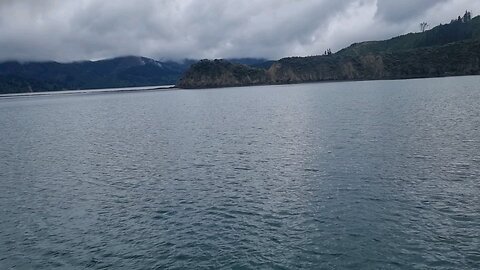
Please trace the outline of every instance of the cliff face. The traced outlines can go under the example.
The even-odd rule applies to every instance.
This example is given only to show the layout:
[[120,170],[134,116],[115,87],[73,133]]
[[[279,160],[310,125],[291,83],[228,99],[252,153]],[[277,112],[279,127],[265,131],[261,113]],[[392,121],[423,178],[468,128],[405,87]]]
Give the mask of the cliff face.
[[379,79],[384,76],[385,70],[382,56],[369,54],[364,56],[354,57],[326,56],[321,56],[301,58],[291,58],[283,59],[274,64],[267,72],[272,83],[296,83],[318,81],[348,80],[371,79]]
[[205,88],[226,87],[251,85],[268,84],[269,82],[264,69],[255,68],[240,64],[234,64],[224,60],[202,60],[191,67],[177,84],[178,87],[183,88]]
[[432,47],[396,52],[385,52],[355,56],[341,56],[337,55],[300,58],[291,58],[283,59],[274,64],[268,71],[272,83],[295,83],[319,81],[344,80],[361,80],[394,79],[447,76],[480,74],[479,60],[480,56],[480,40],[474,40],[454,43],[437,47]]
[[453,43],[442,46],[415,49],[397,52],[390,52],[370,53],[365,55],[351,56],[337,55],[289,58],[282,59],[276,62],[267,70],[253,68],[241,65],[232,64],[222,60],[209,61],[205,60],[194,66],[186,73],[177,86],[181,88],[200,88],[223,87],[268,84],[284,84],[326,81],[349,80],[407,79],[412,78],[451,76],[480,74],[480,39]]
[[191,67],[176,86],[183,88],[198,88],[240,86],[263,84],[282,84],[325,81],[348,80],[404,79],[413,78],[451,76],[480,74],[479,62],[480,56],[480,16],[467,22],[455,21],[447,25],[442,25],[423,33],[410,34],[383,41],[357,43],[332,55],[285,58],[275,62],[267,69],[259,69],[233,64],[220,60],[211,61],[205,60]]

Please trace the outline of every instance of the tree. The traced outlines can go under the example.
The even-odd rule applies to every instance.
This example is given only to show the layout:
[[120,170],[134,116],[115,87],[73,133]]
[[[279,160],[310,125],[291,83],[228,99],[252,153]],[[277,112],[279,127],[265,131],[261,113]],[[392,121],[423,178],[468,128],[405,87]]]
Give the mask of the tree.
[[420,23],[420,28],[421,32],[425,32],[429,27],[429,24],[427,22],[424,22]]
[[467,10],[464,15],[463,18],[463,22],[465,23],[471,21],[471,12]]

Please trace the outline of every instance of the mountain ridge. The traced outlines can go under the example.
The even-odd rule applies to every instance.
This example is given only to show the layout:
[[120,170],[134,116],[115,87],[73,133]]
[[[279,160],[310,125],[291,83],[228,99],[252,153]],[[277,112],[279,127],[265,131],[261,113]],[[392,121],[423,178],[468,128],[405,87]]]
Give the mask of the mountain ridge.
[[465,17],[420,33],[411,33],[386,40],[355,43],[333,54],[303,57],[287,57],[274,62],[268,69],[262,69],[251,67],[239,67],[235,64],[230,65],[230,69],[223,72],[240,75],[233,70],[241,70],[245,74],[256,74],[254,79],[249,77],[227,76],[221,73],[208,73],[207,70],[214,70],[219,61],[204,60],[201,65],[193,64],[176,86],[180,88],[195,88],[239,86],[263,84],[282,84],[327,81],[357,80],[400,79],[468,75],[480,74],[480,15],[472,19]]
[[117,58],[94,61],[80,61],[69,63],[61,63],[52,61],[44,62],[25,62],[11,61],[0,63],[0,93],[11,93],[67,90],[97,88],[126,87],[175,84],[179,76],[194,62],[186,62],[182,63],[172,62],[160,62],[146,57],[126,56]]

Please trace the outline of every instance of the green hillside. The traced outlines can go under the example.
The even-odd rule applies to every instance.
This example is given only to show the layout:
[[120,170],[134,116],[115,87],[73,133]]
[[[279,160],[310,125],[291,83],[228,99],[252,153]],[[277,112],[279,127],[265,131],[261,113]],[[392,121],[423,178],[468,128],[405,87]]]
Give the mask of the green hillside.
[[388,40],[380,41],[370,41],[352,44],[351,46],[341,50],[336,54],[340,55],[350,55],[348,56],[363,55],[369,53],[391,52],[408,50],[427,47],[444,45],[449,43],[472,39],[476,39],[480,38],[480,16],[470,19],[464,15],[464,19],[460,17],[448,24],[439,25],[428,31],[416,33],[411,33],[393,38]]
[[[205,61],[200,65],[193,65],[176,86],[183,88],[194,88],[236,86],[259,84],[281,84],[326,81],[352,80],[402,79],[449,76],[472,75],[480,74],[480,16],[472,19],[467,14],[463,17],[453,20],[449,24],[437,26],[430,30],[419,33],[412,33],[387,40],[356,43],[336,53],[318,56],[284,58],[274,62],[266,69],[262,69],[232,64],[228,65],[222,61]],[[256,74],[253,81],[250,76],[229,76],[239,69],[243,69],[241,74]],[[223,72],[212,73],[208,70],[222,70]],[[222,68],[217,67],[221,64]]]

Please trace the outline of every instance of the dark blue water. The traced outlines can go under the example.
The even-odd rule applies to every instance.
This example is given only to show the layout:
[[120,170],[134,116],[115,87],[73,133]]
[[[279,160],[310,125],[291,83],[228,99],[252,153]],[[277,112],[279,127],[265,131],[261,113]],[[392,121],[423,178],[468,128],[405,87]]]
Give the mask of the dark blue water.
[[480,76],[422,80],[333,83],[223,89],[58,96],[0,99],[0,269],[373,269],[479,269],[480,262]]

